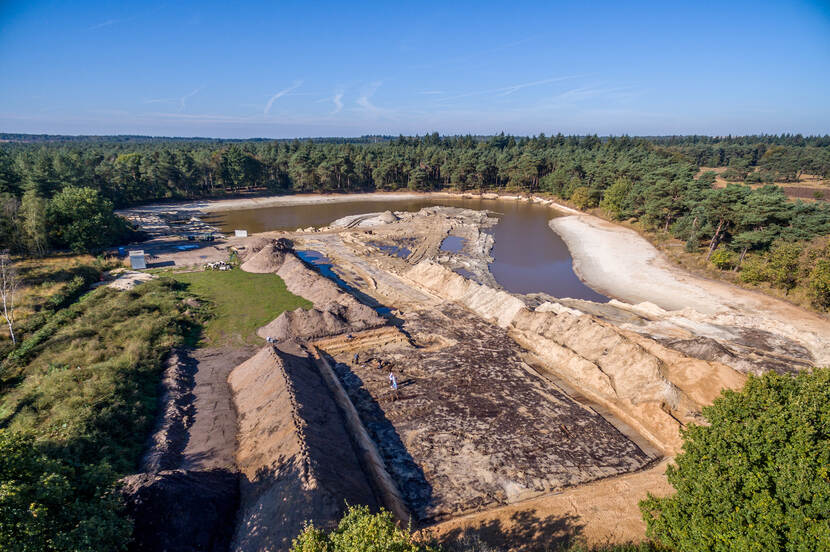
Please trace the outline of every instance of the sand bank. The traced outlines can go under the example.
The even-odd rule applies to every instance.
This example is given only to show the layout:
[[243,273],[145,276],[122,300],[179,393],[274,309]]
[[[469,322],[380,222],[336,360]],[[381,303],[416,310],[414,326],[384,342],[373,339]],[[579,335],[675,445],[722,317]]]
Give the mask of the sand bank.
[[[585,283],[607,295],[632,304],[649,302],[667,311],[682,311],[675,315],[696,323],[759,329],[785,336],[805,346],[812,354],[818,365],[830,365],[830,321],[784,301],[726,283],[698,277],[671,264],[666,257],[645,239],[634,231],[589,215],[581,214],[556,218],[550,221],[550,227],[561,236],[571,252],[575,272]],[[660,313],[656,315],[670,317],[676,313]]]

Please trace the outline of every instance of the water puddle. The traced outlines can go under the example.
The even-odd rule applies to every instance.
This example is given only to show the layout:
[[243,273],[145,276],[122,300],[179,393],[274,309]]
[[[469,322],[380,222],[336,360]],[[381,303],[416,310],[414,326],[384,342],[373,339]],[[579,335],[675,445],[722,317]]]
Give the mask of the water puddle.
[[394,256],[405,259],[411,254],[411,250],[407,247],[384,244],[376,242],[367,242],[371,245],[379,249],[387,255]]
[[480,283],[479,279],[473,273],[466,269],[462,268],[458,268],[453,271],[464,277],[477,283]]
[[463,249],[466,243],[466,239],[456,236],[449,235],[445,238],[440,246],[440,250],[453,253],[460,253]]

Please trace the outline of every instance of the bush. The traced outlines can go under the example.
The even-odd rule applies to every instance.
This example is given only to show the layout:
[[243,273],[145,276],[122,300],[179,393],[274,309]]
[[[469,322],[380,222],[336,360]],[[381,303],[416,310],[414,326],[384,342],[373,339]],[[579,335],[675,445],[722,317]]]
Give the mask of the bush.
[[710,258],[710,262],[720,270],[727,270],[734,267],[736,260],[733,252],[723,249],[719,249],[714,252]]
[[830,260],[822,259],[816,262],[815,266],[809,274],[808,285],[811,297],[815,306],[825,310],[830,309]]
[[292,543],[291,552],[438,552],[437,548],[416,542],[409,531],[397,527],[391,513],[383,510],[379,513],[373,515],[367,506],[350,506],[335,530],[327,534],[310,524],[306,525],[303,531]]
[[800,258],[804,247],[798,243],[780,242],[773,247],[769,254],[769,261],[767,265],[767,270],[772,284],[788,291],[792,289],[797,284],[799,276]]
[[768,281],[770,278],[766,268],[766,261],[762,258],[754,257],[750,257],[745,260],[741,267],[740,280],[746,283],[757,284]]
[[710,406],[702,410],[710,426],[691,425],[683,433],[683,449],[667,472],[668,480],[678,492],[673,496],[659,499],[651,496],[640,505],[648,525],[647,535],[677,552],[727,551],[732,552],[777,550],[806,551],[830,549],[830,408],[830,369],[817,369],[812,373],[801,373],[795,377],[770,373],[760,377],[750,377],[741,392],[726,391]]
[[594,207],[597,205],[596,199],[590,189],[584,186],[578,186],[573,192],[570,198],[578,209],[584,209]]
[[75,462],[50,457],[40,451],[32,437],[0,429],[0,537],[0,549],[26,551],[115,551],[125,549],[131,534],[131,523],[121,517],[121,500],[108,488],[114,476],[106,465],[79,465]]

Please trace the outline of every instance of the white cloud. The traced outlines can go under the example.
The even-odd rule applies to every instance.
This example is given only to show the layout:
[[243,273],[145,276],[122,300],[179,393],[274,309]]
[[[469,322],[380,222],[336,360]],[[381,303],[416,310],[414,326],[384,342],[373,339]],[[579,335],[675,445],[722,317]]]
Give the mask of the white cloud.
[[339,91],[334,94],[332,100],[335,105],[335,109],[332,111],[332,115],[338,113],[342,110],[344,103],[343,105],[342,99],[344,95],[343,91]]

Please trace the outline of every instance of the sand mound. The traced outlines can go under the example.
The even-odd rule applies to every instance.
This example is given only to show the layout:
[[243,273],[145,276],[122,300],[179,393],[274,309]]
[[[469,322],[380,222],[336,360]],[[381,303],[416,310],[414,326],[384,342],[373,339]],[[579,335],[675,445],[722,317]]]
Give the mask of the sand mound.
[[387,321],[371,308],[361,303],[350,294],[345,292],[334,282],[308,267],[292,253],[276,250],[277,245],[264,248],[249,261],[242,265],[242,269],[254,272],[274,272],[284,280],[288,290],[313,302],[315,306],[312,310],[299,309],[281,314],[277,319],[259,329],[257,333],[261,338],[274,337],[280,340],[293,339],[302,340],[330,336],[352,331],[358,331],[383,326]]
[[368,482],[357,460],[339,410],[309,358],[302,350],[281,351],[268,346],[234,369],[228,379],[233,390],[239,416],[237,463],[242,473],[240,519],[231,549],[239,551],[288,550],[291,541],[302,529],[304,521],[309,520],[319,527],[331,528],[343,512],[346,500],[351,504],[366,504],[375,509],[376,502]]
[[285,251],[277,249],[275,243],[270,243],[264,246],[241,265],[242,270],[253,273],[275,273],[282,266],[285,256]]
[[140,284],[155,278],[156,277],[149,273],[129,270],[125,270],[118,273],[113,272],[112,275],[115,276],[114,280],[107,284],[110,287],[119,290],[129,290]]
[[334,302],[330,302],[320,307],[307,310],[299,309],[281,314],[277,319],[258,329],[257,334],[261,337],[266,338],[270,336],[282,341],[290,339],[305,340],[330,336],[380,327],[386,324],[386,320],[369,307],[358,303],[351,304],[347,306]]
[[526,308],[521,300],[506,292],[494,289],[465,278],[434,262],[425,259],[405,274],[408,279],[437,293],[444,298],[460,303],[484,318],[493,321],[499,326],[503,328],[507,327],[520,309]]
[[396,222],[399,218],[391,211],[387,210],[381,214],[377,217],[376,217],[378,221],[387,224]]

